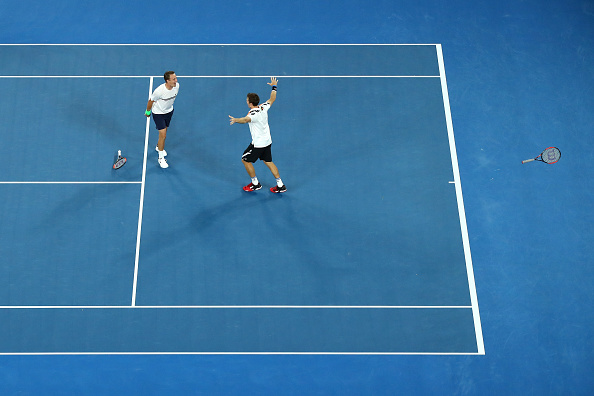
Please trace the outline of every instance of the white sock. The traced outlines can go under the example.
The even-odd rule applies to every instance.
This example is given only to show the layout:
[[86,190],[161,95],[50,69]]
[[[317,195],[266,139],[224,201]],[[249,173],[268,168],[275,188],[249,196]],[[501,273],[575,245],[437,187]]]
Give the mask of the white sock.
[[158,154],[160,159],[163,158],[164,158],[164,153],[161,149],[159,152],[158,150]]
[[259,183],[258,179],[256,178],[258,177],[253,177],[252,179],[251,177],[252,183],[253,185],[257,186]]
[[276,179],[276,182],[278,187],[282,187],[283,185],[283,183],[280,177]]

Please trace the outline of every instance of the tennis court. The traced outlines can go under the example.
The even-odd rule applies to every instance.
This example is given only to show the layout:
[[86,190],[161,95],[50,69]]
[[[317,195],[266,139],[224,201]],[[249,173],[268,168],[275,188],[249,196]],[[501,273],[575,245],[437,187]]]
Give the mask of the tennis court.
[[[594,268],[591,264],[594,214],[591,132],[594,127],[594,2],[590,0],[445,2],[434,0],[410,2],[200,2],[39,2],[25,0],[5,4],[0,39],[0,132],[2,147],[0,246],[0,393],[10,395],[197,395],[592,395]],[[249,198],[238,193],[249,180],[238,158],[250,139],[246,126],[228,126],[228,115],[245,115],[245,92],[254,91],[266,98],[270,76],[279,77],[279,98],[270,112],[274,159],[290,191],[277,199],[265,189],[275,182],[260,163],[255,166],[266,193]],[[156,134],[151,123],[147,145],[145,107],[152,76],[154,85],[166,69],[176,70],[182,88],[167,143],[170,167],[164,175],[156,163]],[[552,145],[564,153],[558,164],[520,163]],[[449,99],[445,101],[435,43],[441,43]],[[116,149],[122,149],[129,162],[115,174],[110,169]],[[237,219],[264,217],[244,235]],[[449,143],[449,132],[455,132],[456,166]],[[465,222],[456,209],[462,188]],[[353,51],[337,51],[329,44],[350,45]],[[362,120],[377,130],[368,134]],[[471,280],[476,277],[476,305]]]
[[[430,354],[484,354],[484,349],[441,45],[224,45],[136,46],[69,46],[2,46],[3,58],[15,60],[2,65],[0,85],[12,98],[6,111],[11,114],[8,163],[0,185],[9,216],[3,227],[0,300],[2,322],[0,352],[7,354],[119,353]],[[228,114],[244,116],[246,92],[256,92],[266,100],[270,75],[279,77],[279,94],[270,114],[274,159],[290,191],[278,197],[264,189],[250,195],[240,190],[247,178],[239,159],[250,137],[246,126],[228,126]],[[162,52],[178,75],[180,91],[166,145],[170,169],[156,165],[156,127],[141,114],[148,95],[163,79],[151,73],[165,66],[140,61],[156,50]],[[238,53],[262,58],[273,46],[277,57],[264,70],[233,61]],[[129,159],[117,172],[111,166],[117,149]],[[275,181],[260,162],[255,167],[263,184]],[[34,60],[24,68],[19,58]],[[69,156],[53,155],[68,148]],[[41,109],[31,103],[52,103]]]

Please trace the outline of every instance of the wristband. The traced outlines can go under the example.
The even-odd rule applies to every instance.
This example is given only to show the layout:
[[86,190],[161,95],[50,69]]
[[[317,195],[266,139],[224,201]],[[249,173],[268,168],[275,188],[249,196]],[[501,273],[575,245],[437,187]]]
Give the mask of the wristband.
[[273,85],[272,88],[273,91],[276,91],[277,90],[277,86],[275,85]]
[[146,110],[145,113],[146,116],[150,116],[151,114],[151,110]]

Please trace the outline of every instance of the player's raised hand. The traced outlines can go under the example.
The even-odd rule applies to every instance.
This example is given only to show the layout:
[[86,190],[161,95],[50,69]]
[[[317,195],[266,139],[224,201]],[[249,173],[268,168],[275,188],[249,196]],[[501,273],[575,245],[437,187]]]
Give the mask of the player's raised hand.
[[275,77],[271,77],[271,81],[272,82],[266,83],[271,86],[276,86],[278,82],[278,81]]

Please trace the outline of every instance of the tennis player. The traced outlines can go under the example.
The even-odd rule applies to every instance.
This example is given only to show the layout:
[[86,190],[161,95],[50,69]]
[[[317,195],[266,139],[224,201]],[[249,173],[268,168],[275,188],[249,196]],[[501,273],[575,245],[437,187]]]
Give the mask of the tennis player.
[[148,118],[153,113],[153,120],[159,133],[158,143],[156,149],[158,153],[158,162],[161,168],[168,168],[168,164],[165,157],[167,153],[164,149],[167,131],[174,111],[173,106],[174,102],[179,91],[179,85],[174,71],[167,71],[164,75],[165,82],[155,89],[148,101],[145,114]]
[[288,190],[281,180],[278,169],[272,161],[271,146],[272,142],[268,120],[268,110],[276,99],[277,93],[277,79],[272,77],[268,85],[272,86],[270,99],[260,105],[260,99],[258,95],[254,93],[248,93],[246,101],[250,109],[247,115],[241,118],[235,118],[229,115],[231,125],[235,123],[243,124],[248,123],[252,139],[251,143],[244,152],[242,157],[242,161],[248,174],[251,178],[251,183],[243,187],[243,190],[249,192],[261,189],[262,187],[257,178],[253,164],[259,159],[263,161],[276,179],[276,186],[269,188],[272,193],[283,193]]

